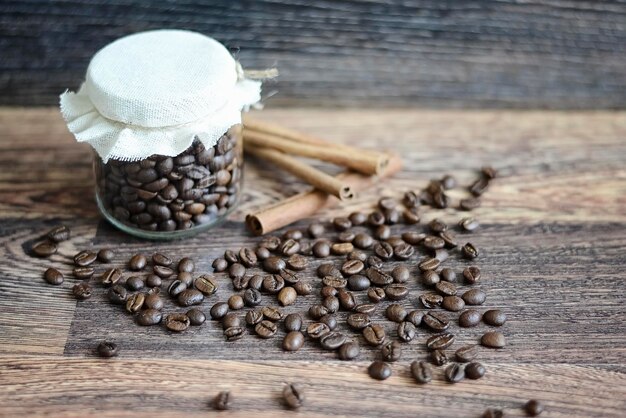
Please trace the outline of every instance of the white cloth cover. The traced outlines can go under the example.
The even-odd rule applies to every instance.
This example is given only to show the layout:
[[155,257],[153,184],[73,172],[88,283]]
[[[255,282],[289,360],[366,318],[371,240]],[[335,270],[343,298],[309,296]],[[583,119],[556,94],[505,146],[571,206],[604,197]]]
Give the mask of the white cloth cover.
[[207,147],[212,147],[230,127],[241,122],[241,111],[260,101],[261,82],[245,79],[237,63],[225,47],[213,39],[198,33],[179,30],[156,30],[123,37],[100,50],[92,59],[88,68],[85,81],[76,93],[67,91],[60,96],[60,109],[69,129],[79,142],[88,142],[105,162],[111,159],[132,161],[144,159],[154,154],[174,156],[188,148],[196,136]]

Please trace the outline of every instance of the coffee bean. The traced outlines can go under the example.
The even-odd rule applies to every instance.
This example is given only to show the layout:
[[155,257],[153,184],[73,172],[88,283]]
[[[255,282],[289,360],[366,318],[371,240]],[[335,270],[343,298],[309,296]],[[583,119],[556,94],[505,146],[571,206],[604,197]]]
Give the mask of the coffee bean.
[[295,313],[293,313],[286,316],[284,322],[285,327],[286,331],[290,332],[293,331],[300,331],[300,330],[302,326],[302,318],[299,314]]
[[146,281],[145,284],[149,287],[153,288],[154,287],[160,287],[162,283],[162,279],[158,276],[154,274],[151,274],[146,277]]
[[246,273],[246,269],[242,264],[238,263],[233,263],[229,268],[228,273],[230,278],[233,279],[239,277],[243,277]]
[[431,293],[427,293],[429,294],[424,294],[420,295],[418,299],[423,306],[428,309],[433,309],[439,306],[440,306],[443,301],[443,297],[437,294]]
[[458,242],[456,240],[455,236],[449,231],[443,231],[445,232],[441,232],[437,235],[444,241],[444,246],[447,248],[454,248],[458,246]]
[[307,335],[312,338],[315,339],[319,339],[330,332],[330,331],[329,327],[325,324],[320,322],[316,322],[309,324],[307,328]]
[[487,324],[493,326],[499,326],[503,325],[506,321],[507,318],[503,311],[496,309],[492,309],[494,310],[489,310],[484,313],[483,317],[483,321]]
[[[153,268],[153,273],[157,275],[162,278],[167,278],[173,275],[175,271],[168,267],[160,266],[162,265],[154,265]],[[185,274],[189,274],[191,273],[187,273]]]
[[213,261],[212,266],[215,272],[221,272],[226,271],[227,267],[229,266],[227,261],[223,258],[218,258]]
[[374,313],[376,310],[376,305],[372,304],[368,304],[364,303],[365,304],[359,304],[354,307],[354,311],[360,313],[365,313],[370,315]]
[[440,263],[438,259],[430,257],[426,257],[419,262],[418,267],[421,271],[434,270],[435,270],[439,267]]
[[468,364],[465,368],[465,375],[470,379],[474,380],[482,378],[485,375],[486,371],[485,367],[480,363],[476,362],[473,362]]
[[405,320],[407,313],[406,309],[402,306],[398,304],[394,303],[395,304],[390,304],[387,308],[385,313],[387,318],[391,321],[399,323]]
[[415,250],[412,246],[406,243],[403,242],[393,246],[393,252],[396,259],[401,260],[406,260],[408,259],[414,254]]
[[455,282],[456,280],[456,274],[453,269],[447,268],[443,268],[440,272],[440,279],[448,282]]
[[142,289],[145,285],[142,277],[136,276],[130,276],[126,281],[126,286],[129,290],[134,291]]
[[248,248],[244,247],[240,249],[239,254],[239,259],[240,261],[244,266],[249,268],[255,266],[257,263],[257,257],[255,252]]
[[252,326],[256,325],[262,321],[263,319],[263,315],[262,310],[258,309],[260,310],[251,310],[246,313],[245,320],[247,325]]
[[407,243],[411,245],[416,245],[420,243],[426,238],[426,234],[412,231],[408,232],[406,232],[402,233],[401,238]]
[[266,306],[262,308],[263,316],[271,321],[279,321],[283,318],[283,314],[280,309],[272,307],[273,306]]
[[374,252],[380,259],[384,260],[388,260],[394,255],[393,248],[389,243],[385,242],[380,242],[374,245]]
[[385,286],[393,283],[393,277],[389,274],[376,267],[369,267],[365,272],[366,275],[374,285],[381,286]]
[[245,305],[245,303],[242,296],[237,294],[229,296],[228,301],[227,300],[228,305],[231,310],[238,310],[242,309]]
[[106,263],[110,263],[114,257],[115,256],[114,252],[110,249],[102,249],[98,251],[97,255],[97,259],[101,262]]
[[39,257],[47,257],[57,252],[57,245],[51,242],[47,241],[43,241],[35,244],[32,248],[32,252]]
[[441,307],[449,311],[456,312],[460,311],[465,307],[465,303],[461,297],[455,296],[445,296],[441,304]]
[[185,289],[177,295],[177,300],[180,305],[186,307],[194,305],[200,305],[204,299],[203,293],[196,289]]
[[337,289],[344,288],[347,286],[347,280],[345,279],[333,276],[325,276],[322,280],[322,284],[325,286],[329,286]]
[[393,278],[394,282],[399,283],[405,283],[409,280],[410,274],[409,269],[404,265],[398,265],[391,271],[391,275]]
[[378,380],[384,380],[390,377],[392,373],[391,367],[383,361],[375,360],[368,368],[368,372],[371,377]]
[[263,320],[255,326],[255,331],[258,336],[265,339],[273,337],[277,331],[277,327],[275,323],[268,320]]
[[169,330],[175,332],[180,332],[184,331],[188,329],[190,325],[190,319],[185,314],[179,313],[174,313],[166,316],[164,322],[165,327]]
[[225,250],[224,255],[225,260],[230,264],[238,263],[239,262],[239,258],[237,254],[234,251],[230,250]]
[[493,348],[503,348],[505,345],[505,338],[503,334],[499,332],[493,331],[489,331],[484,334],[481,338],[481,344],[486,347]]
[[341,269],[341,273],[347,276],[351,276],[359,273],[364,269],[364,265],[362,261],[358,260],[348,260],[342,265]]
[[475,230],[479,227],[479,222],[473,218],[467,217],[463,218],[459,221],[459,226],[464,230],[469,232],[473,232]]
[[297,271],[301,271],[305,269],[308,265],[308,261],[307,261],[306,257],[303,256],[299,254],[295,254],[291,256],[290,256],[286,263],[289,268]]
[[45,271],[44,276],[44,278],[47,283],[54,285],[59,285],[63,283],[64,279],[64,277],[62,273],[58,270],[54,268],[49,268]]
[[319,304],[317,305],[313,305],[309,308],[308,313],[310,317],[314,319],[318,319],[325,315],[329,314],[329,310],[323,305]]
[[237,277],[232,279],[232,284],[234,289],[238,291],[240,290],[244,290],[248,288],[251,277],[249,276],[244,276],[242,277]]
[[525,404],[524,409],[527,415],[530,416],[537,416],[541,414],[544,410],[544,406],[543,405],[540,401],[536,400],[532,399],[534,400],[530,400]]
[[127,299],[125,308],[127,312],[131,313],[135,313],[141,310],[145,303],[146,295],[143,293],[138,293],[133,295],[132,295]]
[[378,257],[374,255],[368,257],[366,261],[366,265],[371,268],[376,268],[380,269],[383,265],[383,261]]
[[417,224],[420,220],[420,216],[416,208],[406,208],[402,213],[402,217],[405,224],[410,225]]
[[426,249],[433,251],[437,249],[444,248],[445,244],[445,241],[441,238],[437,236],[426,236],[422,241],[423,244]]
[[369,235],[365,233],[359,233],[357,234],[356,234],[353,241],[352,242],[355,247],[362,249],[367,249],[371,247],[374,243],[374,242],[373,238]]
[[417,327],[421,325],[424,316],[423,312],[416,310],[412,310],[414,311],[409,312],[404,319],[406,321],[410,322]]
[[164,255],[160,253],[156,253],[152,255],[152,260],[155,265],[159,265],[162,266],[167,267],[171,266],[173,262],[171,259]]
[[368,215],[368,217],[367,221],[370,226],[376,226],[381,225],[385,223],[385,215],[380,211],[374,211]]
[[325,230],[325,229],[324,225],[317,223],[315,223],[308,226],[307,231],[308,233],[311,238],[318,238],[324,234]]
[[412,191],[406,191],[401,202],[408,208],[413,208],[419,205],[419,200],[416,194]]
[[289,352],[297,351],[303,346],[304,342],[304,335],[299,331],[289,331],[283,340],[282,347],[284,351],[291,351]]
[[470,284],[474,284],[479,281],[481,277],[481,273],[479,268],[475,266],[468,266],[470,267],[466,267],[463,271],[463,276],[466,282]]
[[435,331],[440,332],[445,330],[449,327],[449,323],[443,315],[439,313],[429,312],[424,315],[422,319],[422,323],[432,330]]
[[285,256],[290,256],[297,253],[300,249],[300,243],[297,241],[293,239],[286,239],[281,245],[279,249],[280,253]]
[[480,289],[471,289],[463,293],[462,298],[467,305],[481,305],[486,301],[486,296],[485,292]]
[[129,260],[128,265],[129,269],[134,271],[138,271],[144,269],[147,263],[147,260],[145,256],[140,254],[136,254]]
[[162,309],[164,305],[163,301],[158,293],[149,293],[146,297],[144,302],[144,306],[145,308],[158,310]]
[[398,223],[400,219],[400,213],[398,210],[394,209],[389,209],[384,211],[385,221],[387,224],[392,225]]
[[443,333],[441,334],[435,335],[429,338],[426,343],[428,350],[438,350],[436,349],[442,350],[448,347],[453,344],[455,340],[455,335],[448,333]]
[[119,348],[117,344],[113,342],[104,341],[99,344],[97,348],[97,352],[99,356],[105,358],[109,358],[117,356],[119,352]]
[[426,286],[432,286],[438,284],[440,281],[440,277],[438,273],[433,270],[422,271],[421,282],[422,284]]
[[352,360],[358,357],[360,353],[360,348],[358,343],[354,341],[350,341],[343,344],[338,350],[338,357],[342,360]]
[[340,288],[337,294],[337,298],[339,302],[340,307],[346,310],[352,310],[356,306],[357,302],[355,297],[353,293],[342,288]]
[[331,252],[336,255],[345,255],[351,252],[354,248],[352,243],[333,243],[331,246]]
[[246,306],[252,307],[257,306],[261,303],[262,299],[261,293],[258,290],[253,288],[248,288],[244,293],[243,297],[243,301]]
[[502,410],[490,408],[487,408],[482,415],[481,418],[500,418],[504,417],[504,414]]
[[344,231],[348,229],[352,226],[352,222],[347,218],[343,217],[338,217],[333,219],[332,223],[336,230],[340,231]]
[[470,345],[468,346],[464,346],[456,350],[455,354],[456,360],[462,363],[466,363],[470,362],[477,357],[478,353],[477,347],[474,345]]
[[324,258],[329,256],[330,254],[330,244],[325,240],[319,240],[313,245],[312,250],[313,255],[318,258]]
[[[217,284],[216,279],[208,275],[202,275],[194,280],[194,287],[204,295],[209,296],[213,294],[217,291]],[[181,282],[178,280],[171,283],[173,284],[179,282]],[[175,294],[171,296],[176,296]]]
[[241,327],[237,326],[238,327],[230,327],[225,329],[224,331],[224,335],[226,338],[226,340],[230,342],[238,340],[242,338],[245,334],[245,329]]
[[[271,256],[271,253],[267,248],[263,247],[258,247],[255,251],[256,256],[258,261],[259,260],[263,261],[265,260]],[[226,265],[224,267],[224,271],[228,263],[223,259],[218,259],[214,261],[223,260],[223,261]],[[219,267],[223,266],[222,265],[221,261]],[[215,262],[213,268],[215,269]]]
[[367,293],[368,297],[369,300],[374,303],[378,303],[386,298],[386,294],[384,289],[382,288],[376,287],[373,287],[369,288]]
[[[444,281],[443,281],[441,282],[440,282],[435,285],[435,289],[443,296],[453,296],[457,294],[457,287],[452,284],[448,282]],[[444,301],[445,303],[445,299],[444,297]]]
[[391,228],[387,225],[379,225],[374,229],[374,233],[373,234],[376,239],[381,240],[385,240],[391,236]]
[[447,224],[443,221],[441,219],[435,218],[428,223],[428,226],[432,232],[437,233],[443,232],[447,230],[448,228]]
[[369,288],[371,283],[369,279],[361,274],[356,274],[349,277],[348,280],[347,287],[352,290],[356,291],[360,291],[365,290]]
[[125,288],[120,285],[114,285],[109,289],[108,294],[109,301],[114,304],[125,304],[128,297],[128,293]]
[[73,274],[75,278],[80,279],[88,279],[92,277],[96,270],[92,267],[75,267],[73,270]]
[[465,198],[460,200],[459,204],[459,208],[462,210],[469,211],[473,210],[481,206],[481,203],[479,199],[474,197],[468,197],[470,198]]
[[497,176],[497,172],[494,168],[489,166],[486,166],[481,168],[481,174],[486,178],[490,180],[496,178]]
[[437,349],[438,350],[433,350],[430,354],[431,359],[434,365],[441,366],[448,362],[448,358],[445,352],[445,351]]
[[404,284],[394,283],[385,287],[385,292],[388,299],[393,301],[402,300],[408,296],[409,292],[408,288]]
[[297,294],[301,296],[305,296],[311,294],[312,290],[312,288],[311,284],[307,282],[299,281],[293,285],[294,289],[295,289]]
[[444,374],[447,381],[451,383],[457,383],[461,381],[465,378],[465,372],[464,367],[456,363],[453,363],[446,368]]
[[184,272],[193,273],[195,269],[195,264],[193,260],[191,258],[185,257],[180,260],[177,267],[178,272]]
[[286,384],[283,388],[283,398],[287,406],[292,409],[297,409],[301,407],[305,402],[305,398],[304,393],[302,387],[298,384]]
[[411,373],[414,378],[418,383],[422,384],[429,383],[432,379],[432,370],[430,366],[426,362],[422,361],[412,361],[410,369],[411,369]]
[[299,282],[299,277],[294,271],[287,269],[283,269],[278,275],[283,279],[286,284],[293,285],[298,282]]
[[229,391],[222,391],[217,394],[213,401],[213,405],[215,409],[220,410],[226,410],[230,409],[232,401],[232,398]]
[[382,345],[381,350],[381,354],[383,361],[388,362],[394,362],[400,359],[402,353],[402,349],[401,344],[396,341],[388,341]]
[[297,298],[297,294],[294,288],[292,287],[283,287],[278,293],[277,298],[279,302],[282,306],[286,306],[291,305],[295,302]]
[[122,277],[122,273],[120,269],[108,269],[102,274],[101,279],[101,283],[105,285],[114,285],[118,283],[121,279]]
[[264,277],[262,286],[263,290],[271,294],[276,294],[285,287],[285,280],[280,276],[275,274],[273,275],[268,275]]
[[459,317],[459,325],[465,328],[477,326],[480,322],[481,318],[481,313],[475,310],[471,309],[463,312]]
[[176,297],[182,292],[187,289],[187,287],[184,283],[179,280],[174,280],[168,287],[168,292],[172,297]]
[[327,350],[336,350],[346,342],[346,337],[343,333],[335,331],[331,331],[324,335],[319,339],[321,347]]
[[386,335],[384,328],[378,324],[373,324],[363,329],[363,335],[365,340],[369,345],[374,346],[379,346],[385,341]]
[[139,325],[144,326],[151,326],[160,323],[162,318],[162,314],[159,310],[155,309],[146,309],[139,312],[136,317],[136,321]]
[[355,233],[349,229],[338,234],[337,237],[338,241],[345,243],[352,243],[355,237]]
[[478,257],[479,253],[475,246],[472,244],[468,242],[461,248],[463,256],[468,259],[474,259]]
[[61,225],[56,227],[55,227],[49,231],[46,235],[47,238],[53,242],[57,243],[68,240],[70,236],[70,229],[65,226]]
[[272,256],[263,261],[263,269],[269,273],[278,273],[286,267],[285,261],[280,258],[275,256]]
[[441,263],[445,262],[448,259],[449,255],[448,251],[445,249],[438,249],[434,251],[434,258],[438,260]]
[[485,178],[479,178],[469,187],[469,191],[475,196],[481,196],[488,188],[489,184],[489,180]]
[[404,321],[399,324],[397,328],[397,334],[399,339],[405,342],[410,342],[416,337],[417,333],[416,327],[410,322]]
[[372,324],[369,315],[362,313],[353,313],[347,316],[347,324],[352,328],[356,330],[360,330]]
[[97,258],[97,254],[93,252],[89,251],[82,251],[80,252],[74,256],[74,264],[77,266],[83,267],[91,265]]

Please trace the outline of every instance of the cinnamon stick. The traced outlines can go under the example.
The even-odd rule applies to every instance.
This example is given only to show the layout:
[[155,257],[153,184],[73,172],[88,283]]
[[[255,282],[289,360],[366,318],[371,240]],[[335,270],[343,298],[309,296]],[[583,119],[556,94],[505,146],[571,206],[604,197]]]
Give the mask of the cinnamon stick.
[[365,152],[359,149],[345,146],[334,146],[313,144],[295,141],[279,137],[272,134],[260,132],[248,129],[243,130],[244,141],[255,146],[266,147],[272,148],[289,154],[318,159],[346,167],[364,174],[372,175],[375,174],[380,174],[389,162],[389,157],[385,154],[373,154],[369,152]]
[[272,149],[252,146],[247,143],[245,145],[245,152],[249,153],[271,162],[305,181],[317,189],[339,198],[341,200],[348,200],[353,198],[354,194],[350,186],[341,180],[281,152]]
[[[311,216],[321,209],[337,204],[337,199],[319,190],[300,193],[247,216],[246,223],[249,230],[256,235],[262,235],[270,232],[297,221]],[[356,191],[365,189],[379,179],[391,176],[399,171],[402,167],[402,160],[397,156],[391,156],[386,168],[377,178],[350,171],[339,174],[336,178],[348,184]]]

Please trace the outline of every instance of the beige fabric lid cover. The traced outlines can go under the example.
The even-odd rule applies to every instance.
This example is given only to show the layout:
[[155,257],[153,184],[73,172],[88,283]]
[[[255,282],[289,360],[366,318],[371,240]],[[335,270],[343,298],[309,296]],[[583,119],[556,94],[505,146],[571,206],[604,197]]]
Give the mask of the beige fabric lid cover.
[[198,33],[179,30],[157,30],[126,36],[104,47],[91,59],[85,81],[76,93],[67,91],[60,96],[61,112],[77,141],[89,143],[105,162],[111,159],[130,161],[144,159],[154,154],[176,156],[191,145],[196,136],[208,147],[212,147],[230,127],[241,122],[241,111],[259,102],[261,83],[244,78],[240,67],[225,47],[213,39]]

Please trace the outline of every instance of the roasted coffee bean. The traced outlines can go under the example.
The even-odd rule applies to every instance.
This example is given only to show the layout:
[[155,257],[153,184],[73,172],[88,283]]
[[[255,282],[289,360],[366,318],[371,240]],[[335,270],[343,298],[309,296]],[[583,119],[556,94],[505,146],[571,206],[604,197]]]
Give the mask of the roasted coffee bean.
[[302,318],[299,314],[295,313],[294,313],[287,315],[284,320],[285,329],[289,332],[294,331],[300,331],[300,330],[302,326]]
[[368,368],[368,372],[371,377],[378,380],[384,380],[390,377],[392,373],[391,367],[383,361],[375,360]]
[[376,310],[376,305],[374,304],[368,304],[364,303],[358,305],[354,307],[354,311],[360,313],[365,313],[370,315],[374,313]]
[[128,293],[125,288],[120,285],[114,285],[109,289],[108,294],[109,301],[114,304],[125,304],[128,297]]
[[351,341],[343,344],[338,350],[338,357],[342,360],[352,360],[358,357],[360,353],[360,348],[357,342]]
[[359,233],[357,234],[356,234],[352,242],[355,247],[362,249],[367,249],[373,246],[374,242],[373,238],[369,235],[365,233]]
[[312,290],[312,288],[311,284],[307,282],[299,281],[293,285],[293,287],[296,291],[297,294],[301,296],[305,296],[311,294]]
[[441,180],[441,184],[444,189],[447,190],[455,188],[457,183],[455,178],[453,176],[446,174]]
[[379,225],[374,229],[374,233],[373,234],[375,238],[382,241],[388,239],[391,235],[391,228],[387,225]]
[[396,203],[394,199],[390,197],[384,197],[380,199],[379,198],[378,204],[379,208],[384,211],[384,210],[388,210],[393,209],[396,207]]
[[299,282],[299,277],[294,271],[287,269],[283,269],[278,275],[283,279],[286,284],[293,285],[298,282]]
[[349,229],[338,234],[337,237],[338,241],[345,243],[352,243],[355,237],[355,233]]
[[353,226],[358,226],[363,225],[366,221],[367,223],[367,216],[365,213],[361,212],[354,212],[349,215],[348,219],[349,219]]
[[404,319],[406,321],[410,322],[417,327],[421,325],[424,316],[423,312],[416,310],[412,310],[414,311],[409,312]]
[[395,258],[399,260],[406,260],[408,259],[414,254],[415,250],[412,246],[406,243],[403,242],[393,246],[393,250]]
[[470,194],[471,193],[475,196],[480,196],[485,193],[488,188],[489,184],[489,180],[483,177],[482,177],[478,179],[469,187]]
[[395,304],[390,304],[387,308],[385,313],[387,318],[391,321],[399,323],[405,320],[406,316],[407,316],[407,312],[405,308],[399,304],[393,303]]
[[185,314],[179,313],[174,313],[166,316],[164,320],[164,324],[167,329],[174,332],[182,332],[188,329],[190,325],[190,319]]
[[482,415],[481,418],[503,418],[504,414],[502,410],[498,409],[491,408],[487,408]]
[[[195,279],[193,284],[196,289],[206,296],[209,296],[213,294],[217,291],[217,284],[216,279],[208,275],[202,275]],[[175,280],[172,284],[179,282],[183,283],[179,280]],[[171,296],[176,296],[175,294]]]
[[369,288],[371,283],[368,278],[360,274],[356,274],[349,277],[348,280],[347,287],[351,290],[356,291],[360,291],[365,290]]
[[244,335],[245,333],[245,329],[241,327],[237,326],[238,327],[230,327],[225,329],[224,331],[224,335],[227,341],[231,342],[234,341],[241,339]]
[[74,256],[74,263],[76,266],[85,267],[91,265],[97,258],[97,254],[93,252],[89,251],[82,251],[80,252]]
[[332,223],[336,230],[340,231],[344,231],[348,229],[352,226],[352,222],[347,218],[343,217],[338,217],[333,219]]
[[79,283],[75,285],[74,284],[72,291],[72,292],[76,299],[83,300],[88,299],[92,294],[92,289],[90,285],[86,283]]
[[232,263],[228,270],[229,277],[232,279],[239,277],[243,277],[246,273],[246,269],[242,264],[238,263]]
[[280,258],[281,257],[272,256],[263,261],[263,269],[269,273],[278,273],[286,267],[285,261]]
[[470,309],[463,312],[459,317],[459,325],[465,328],[477,326],[480,322],[481,318],[481,314],[477,310]]
[[252,307],[257,306],[261,303],[262,299],[261,293],[256,289],[250,288],[244,292],[243,299],[243,301],[246,306]]
[[456,363],[453,363],[446,368],[444,374],[447,381],[451,383],[457,383],[461,381],[465,378],[465,372],[464,367]]
[[239,262],[239,258],[237,254],[234,251],[230,250],[226,250],[224,253],[224,259],[230,264],[238,263]]
[[435,270],[439,267],[440,263],[438,259],[430,257],[426,257],[419,262],[418,267],[421,271]]
[[148,293],[148,294],[145,299],[144,304],[144,308],[159,310],[163,308],[164,304],[162,299],[159,294],[160,293]]
[[448,228],[447,224],[443,221],[441,219],[435,218],[428,223],[428,227],[429,227],[431,231],[438,234],[438,233],[446,231]]
[[308,226],[307,231],[308,233],[311,238],[318,238],[324,234],[325,230],[325,229],[324,225],[317,223],[315,223]]
[[463,271],[463,275],[466,282],[470,284],[474,284],[479,281],[481,277],[481,273],[479,268],[475,266],[468,266],[470,267],[466,267]]
[[456,312],[460,311],[465,307],[465,303],[461,297],[455,296],[445,296],[441,304],[441,307],[449,311]]
[[417,232],[409,231],[411,232],[404,232],[401,236],[402,239],[407,243],[411,245],[416,245],[420,243],[426,238],[426,234]]
[[422,271],[421,282],[422,284],[426,286],[432,286],[438,284],[440,281],[440,277],[438,273],[433,270]]
[[64,279],[64,277],[62,273],[58,270],[54,268],[49,268],[45,271],[44,276],[44,278],[47,283],[54,285],[59,285],[63,283]]
[[417,195],[412,191],[406,191],[401,202],[408,208],[413,208],[419,205],[419,200]]
[[388,299],[393,301],[402,300],[408,296],[409,292],[408,288],[405,285],[397,283],[393,283],[385,287],[385,292]]
[[438,332],[444,331],[449,327],[449,323],[445,317],[442,314],[434,312],[429,312],[424,315],[422,319],[422,323],[432,330]]
[[162,318],[162,314],[159,310],[155,309],[146,309],[139,312],[136,317],[136,321],[139,325],[144,326],[151,326],[160,323]]
[[330,244],[325,240],[319,240],[313,245],[312,250],[313,255],[318,258],[324,258],[329,256],[330,254]]
[[308,265],[308,261],[307,261],[306,257],[303,256],[299,254],[295,254],[291,256],[290,256],[286,263],[289,268],[293,270],[300,271],[304,270]]
[[416,327],[410,322],[404,321],[399,324],[397,328],[397,334],[399,339],[405,342],[410,342],[416,337],[417,333]]
[[358,250],[354,250],[347,255],[347,260],[357,260],[363,262],[361,263],[365,263],[367,259],[367,254],[366,254],[362,251]]
[[231,310],[238,310],[242,309],[245,305],[245,303],[242,296],[237,294],[229,296],[228,301],[227,300],[228,305]]
[[353,313],[348,316],[346,321],[349,326],[354,329],[359,330],[363,329],[368,326],[371,325],[371,321],[369,315],[361,313]]
[[383,264],[383,260],[382,260],[378,257],[374,255],[368,257],[366,261],[366,265],[369,267],[378,268],[378,269],[382,268]]
[[438,350],[433,350],[430,354],[431,359],[433,363],[437,366],[441,366],[447,363],[448,362],[448,358],[445,352],[445,351],[437,349]]
[[290,256],[297,253],[300,249],[300,243],[297,241],[293,239],[286,239],[281,245],[279,249],[280,253],[285,256]]
[[98,251],[97,255],[97,259],[101,262],[106,263],[110,263],[114,257],[114,252],[110,249],[102,249]]
[[369,300],[373,303],[378,303],[386,298],[386,294],[384,289],[382,288],[376,287],[373,287],[369,288],[367,293],[368,297]]
[[[259,260],[263,261],[265,260],[271,256],[271,253],[267,248],[263,247],[258,247],[255,251],[256,256],[258,261]],[[225,260],[223,261],[227,263]]]
[[397,265],[391,272],[391,276],[392,276],[395,283],[405,283],[409,280],[410,276],[410,274],[409,270],[406,266],[402,265]]
[[385,242],[380,242],[374,245],[374,252],[380,259],[384,260],[388,260],[394,255],[393,248],[389,243]]
[[479,199],[474,197],[468,197],[470,198],[465,198],[460,200],[459,204],[459,208],[462,210],[469,211],[473,210],[481,206],[481,203]]
[[478,257],[479,253],[475,246],[472,244],[468,242],[461,248],[463,256],[468,259],[474,259]]
[[447,282],[455,282],[456,280],[456,274],[453,269],[447,268],[443,268],[440,272],[439,277],[440,275],[441,280],[443,280]]
[[291,305],[296,302],[297,297],[297,293],[294,288],[289,286],[290,287],[285,287],[281,289],[278,293],[277,298],[278,302],[283,306]]
[[384,329],[381,325],[377,324],[373,324],[363,329],[363,335],[365,340],[369,345],[374,346],[378,346],[382,344],[386,338],[386,334]]
[[[445,297],[450,296],[454,296],[457,294],[457,290],[456,286],[455,286],[449,282],[445,281],[441,281],[435,285],[435,289],[443,296]],[[444,301],[445,303],[445,299],[444,297]]]
[[493,167],[489,166],[486,166],[481,168],[481,173],[485,178],[490,180],[496,178],[497,176],[497,172]]
[[316,322],[309,324],[307,328],[307,334],[310,337],[314,339],[318,339],[329,333],[330,331],[329,327],[325,324],[320,322]]
[[434,251],[434,258],[438,260],[441,263],[445,262],[448,259],[449,255],[448,251],[445,249],[438,249]]
[[238,291],[240,290],[244,290],[248,288],[251,277],[249,276],[242,276],[244,277],[239,277],[232,279],[232,284],[234,289]]
[[92,267],[75,267],[73,270],[73,274],[75,278],[80,279],[88,279],[92,277],[96,270]]
[[485,302],[486,298],[485,292],[480,289],[471,289],[467,291],[462,295],[462,299],[464,300],[467,305],[481,305]]
[[275,323],[271,321],[267,320],[263,320],[255,326],[255,333],[262,338],[270,338],[275,335],[277,331],[277,327]]
[[140,289],[144,288],[145,284],[143,278],[138,276],[131,276],[126,280],[125,284],[128,289],[132,291],[140,290]]
[[259,244],[260,247],[264,247],[271,251],[273,251],[277,250],[281,243],[281,241],[279,237],[275,236],[265,236]]
[[322,280],[322,284],[325,286],[329,286],[337,289],[344,288],[347,286],[347,280],[345,279],[333,276],[325,276]]
[[122,277],[122,273],[120,269],[108,269],[102,274],[101,279],[101,283],[105,285],[114,285],[118,283],[121,279]]
[[262,289],[262,284],[265,276],[259,275],[253,275],[249,280],[248,287],[253,289],[260,290]]
[[[356,306],[357,302],[355,297],[353,293],[342,288],[339,288],[337,295],[337,299],[339,303],[340,307],[346,310],[352,310]],[[325,304],[330,310],[331,307]]]
[[392,225],[398,223],[400,219],[400,213],[398,210],[394,209],[388,209],[383,212],[385,217],[385,222],[390,225]]
[[156,253],[152,255],[152,260],[155,265],[159,265],[161,266],[168,267],[172,265],[173,261],[168,257],[160,253]]
[[429,294],[424,294],[420,295],[418,299],[423,306],[428,309],[433,309],[439,306],[440,306],[443,301],[443,297],[440,295],[432,293],[427,293]]
[[272,294],[277,294],[280,290],[284,288],[285,284],[284,279],[280,276],[276,274],[272,275],[268,275],[264,277],[262,287],[265,292]]
[[180,305],[186,307],[194,305],[200,305],[204,299],[203,293],[196,289],[185,289],[177,295],[177,300]]
[[376,226],[381,225],[385,223],[385,215],[380,211],[374,211],[368,215],[368,217],[367,221],[370,226]]
[[265,318],[266,318],[271,321],[278,321],[282,319],[283,318],[283,314],[280,310],[279,308],[266,306],[262,308],[262,312]]
[[297,351],[303,346],[304,342],[304,335],[299,331],[289,331],[283,340],[282,347],[284,351],[288,351],[290,352]]
[[263,319],[263,315],[262,310],[258,309],[260,310],[251,310],[246,313],[245,320],[247,325],[252,326],[256,325],[262,321]]
[[444,248],[445,244],[445,242],[441,237],[435,236],[426,236],[422,241],[423,244],[426,249],[433,251],[442,248]]
[[364,270],[364,265],[362,261],[358,260],[347,260],[342,266],[340,272],[341,270],[341,273],[347,276],[351,276],[359,273]]
[[168,292],[172,297],[176,297],[182,292],[187,289],[187,286],[182,282],[178,280],[174,280],[168,287]]
[[145,283],[147,286],[152,288],[156,287],[160,287],[162,284],[162,279],[158,276],[154,274],[149,274],[146,278]]
[[184,272],[193,273],[195,269],[195,264],[191,258],[185,257],[180,260],[177,267],[178,272]]
[[351,252],[354,248],[352,243],[333,243],[331,246],[331,252],[336,255],[345,255]]
[[365,272],[366,275],[374,285],[381,286],[385,286],[393,283],[393,277],[389,274],[376,267],[369,267]]
[[464,346],[456,350],[455,355],[457,361],[462,363],[466,363],[470,362],[477,357],[478,353],[477,347],[474,345],[467,345],[469,346]]
[[46,235],[47,238],[53,242],[57,243],[68,240],[70,236],[70,230],[67,226],[60,225],[50,230]]
[[419,223],[420,219],[420,216],[416,208],[406,208],[402,213],[402,217],[405,224],[411,225]]
[[135,313],[142,309],[145,303],[146,295],[143,293],[136,293],[138,294],[131,295],[126,302],[126,311],[130,313]]
[[536,400],[532,399],[534,400],[530,400],[525,404],[524,409],[527,415],[530,416],[537,416],[541,414],[544,410],[544,406],[543,405],[540,401]]
[[464,230],[468,232],[472,232],[478,228],[479,227],[479,223],[476,219],[468,217],[464,217],[466,218],[462,218],[459,222],[459,226]]
[[303,389],[299,384],[286,384],[283,388],[282,394],[285,403],[289,408],[294,409],[298,409],[303,405],[305,401],[305,397]]
[[139,271],[146,267],[147,261],[146,257],[140,254],[136,254],[129,260],[128,265],[129,269],[135,271]]
[[402,352],[402,348],[401,344],[396,341],[388,341],[382,345],[381,350],[381,354],[383,361],[388,362],[394,362],[399,360],[401,356]]
[[239,259],[241,263],[242,264],[246,267],[252,267],[256,265],[257,263],[257,257],[254,251],[248,248],[244,247],[240,249],[239,254]]
[[429,383],[432,379],[432,370],[429,364],[423,361],[412,361],[410,369],[411,369],[411,373],[414,378],[417,382],[422,384]]
[[119,352],[119,348],[117,344],[113,342],[104,341],[99,344],[97,348],[97,352],[99,356],[105,358],[109,358],[117,356]]
[[489,331],[484,334],[481,338],[481,344],[486,347],[493,348],[503,348],[506,344],[504,335],[502,333],[494,331]]
[[222,328],[225,330],[232,327],[237,327],[241,326],[241,320],[239,316],[237,314],[233,313],[227,313],[222,319]]
[[465,375],[470,379],[474,380],[482,378],[485,375],[486,371],[485,367],[480,363],[476,362],[470,362],[465,368]]
[[319,339],[321,347],[327,350],[336,350],[343,345],[346,341],[346,337],[343,333],[335,331],[331,331],[326,334]]
[[308,313],[310,317],[314,319],[318,319],[329,313],[329,310],[323,305],[319,304],[317,305],[313,305],[309,308]]
[[213,261],[212,266],[215,272],[221,272],[226,271],[227,267],[229,266],[227,261],[223,258],[218,258]]
[[501,310],[495,309],[486,311],[483,315],[483,320],[486,324],[494,326],[499,326],[503,325],[506,321],[506,315]]
[[229,410],[232,402],[232,398],[229,391],[223,391],[219,392],[213,400],[213,407],[218,410]]

